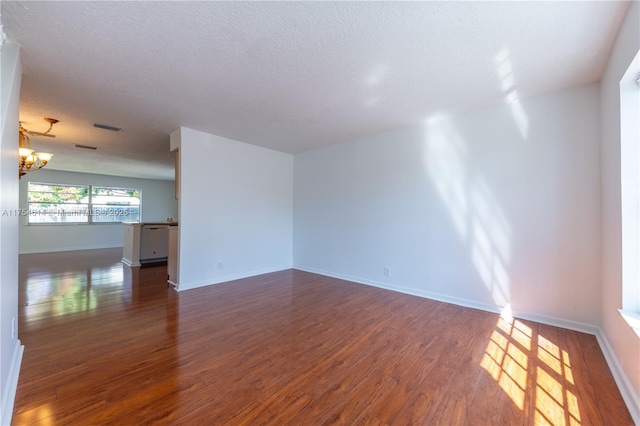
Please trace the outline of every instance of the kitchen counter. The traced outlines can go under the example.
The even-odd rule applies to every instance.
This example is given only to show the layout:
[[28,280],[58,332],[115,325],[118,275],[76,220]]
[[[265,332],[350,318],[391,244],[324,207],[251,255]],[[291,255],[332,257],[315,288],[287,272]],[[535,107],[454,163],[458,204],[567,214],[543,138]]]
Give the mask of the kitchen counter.
[[178,222],[123,222],[122,224],[124,225],[137,227],[141,227],[146,225],[157,226],[163,225],[168,226],[178,226]]

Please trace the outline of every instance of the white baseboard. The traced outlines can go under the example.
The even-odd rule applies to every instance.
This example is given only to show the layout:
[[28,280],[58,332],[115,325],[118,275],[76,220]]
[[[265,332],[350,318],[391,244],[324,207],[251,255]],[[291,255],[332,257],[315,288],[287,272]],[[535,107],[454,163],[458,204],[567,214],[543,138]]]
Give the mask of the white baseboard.
[[[597,339],[616,383],[636,425],[640,426],[640,398],[616,358],[613,351],[600,327],[590,324],[532,313],[514,311],[512,313],[514,317],[594,335]],[[495,313],[501,312],[499,307],[466,299],[460,298],[398,286],[392,285],[358,277],[351,276],[299,265],[294,265],[292,268],[308,272],[381,288],[462,306]]]
[[0,414],[0,424],[5,425],[10,425],[12,417],[17,387],[24,347],[19,340],[16,340],[16,344],[14,350],[7,382],[6,387],[3,392],[2,404]]
[[135,263],[125,258],[122,258],[121,261],[123,264],[129,267],[140,267],[142,266],[140,262],[135,262]]
[[384,289],[434,300],[454,304],[460,306],[496,313],[500,313],[500,308],[495,306],[467,299],[455,297],[433,292],[424,291],[402,286],[393,285],[359,277],[336,273],[315,268],[298,265],[294,265],[293,268],[299,270],[349,281],[360,284],[368,285]]
[[[418,290],[407,287],[389,284],[358,277],[335,273],[305,266],[295,265],[294,269],[354,282],[360,284],[364,284],[398,292],[422,297],[440,302],[450,303],[454,305],[462,306],[488,312],[501,313],[501,307],[468,299],[427,291]],[[598,332],[599,328],[594,325],[553,317],[514,310],[512,312],[513,316],[524,319],[564,328],[594,335]]]
[[593,335],[597,335],[600,329],[596,326],[591,324],[574,321],[555,317],[513,310],[513,316],[515,317],[540,323],[553,326],[567,329]]
[[18,254],[33,254],[46,253],[59,252],[72,251],[93,250],[98,249],[119,248],[123,248],[122,245],[111,246],[103,246],[99,245],[93,246],[66,247],[52,248],[44,249],[24,250],[20,250]]
[[291,269],[291,265],[270,268],[248,272],[243,272],[243,273],[227,275],[207,280],[198,281],[189,283],[180,282],[176,286],[176,290],[183,291],[211,285],[214,285],[236,280],[280,271]]
[[[463,298],[456,297],[433,292],[418,290],[402,286],[392,285],[363,278],[340,274],[300,265],[296,265],[292,268],[304,271],[358,283],[426,298],[438,301],[481,310],[494,313],[501,313],[502,308],[498,306]],[[513,310],[512,314],[516,317],[545,324],[596,335],[599,329],[597,326],[565,319],[532,313]]]
[[619,390],[636,425],[640,425],[640,396],[634,388],[619,362],[611,346],[602,329],[599,329],[597,333],[595,334],[601,349],[618,387]]

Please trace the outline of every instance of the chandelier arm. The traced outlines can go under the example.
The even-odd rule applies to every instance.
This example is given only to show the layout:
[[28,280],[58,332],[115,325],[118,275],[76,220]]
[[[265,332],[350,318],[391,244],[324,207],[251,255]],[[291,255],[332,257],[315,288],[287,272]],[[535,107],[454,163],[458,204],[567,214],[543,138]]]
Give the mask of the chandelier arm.
[[[22,142],[21,147],[22,147],[30,149],[30,139],[27,133],[23,131],[21,131],[20,134],[22,141],[20,142]],[[25,140],[26,140],[26,146],[22,146],[23,145]]]
[[53,125],[59,122],[59,120],[52,118],[45,117],[44,120],[50,124],[49,128],[42,134],[47,135],[52,129]]
[[52,129],[54,123],[52,122],[50,122],[50,125],[48,129],[44,132],[43,131],[43,135],[45,135],[49,134],[49,133]]

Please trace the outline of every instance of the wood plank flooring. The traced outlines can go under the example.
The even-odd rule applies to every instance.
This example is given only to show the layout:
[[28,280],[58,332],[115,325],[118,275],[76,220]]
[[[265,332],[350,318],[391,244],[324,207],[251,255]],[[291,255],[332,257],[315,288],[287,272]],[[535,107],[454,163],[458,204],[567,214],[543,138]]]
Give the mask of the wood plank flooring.
[[625,425],[633,424],[594,336],[522,320],[504,320],[497,315],[294,270],[289,270],[178,293],[166,287],[166,266],[132,269],[120,264],[121,251],[110,249],[20,256],[20,304],[19,335],[25,347],[13,421],[15,425],[101,424],[134,425],[142,424],[305,425],[334,424],[359,425],[533,425]]

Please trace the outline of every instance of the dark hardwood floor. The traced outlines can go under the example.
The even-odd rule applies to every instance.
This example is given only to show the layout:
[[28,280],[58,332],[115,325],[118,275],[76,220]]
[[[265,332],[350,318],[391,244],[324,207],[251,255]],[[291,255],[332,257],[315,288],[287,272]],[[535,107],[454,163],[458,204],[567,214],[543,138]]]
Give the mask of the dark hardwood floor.
[[177,293],[166,286],[166,266],[131,269],[120,264],[121,250],[105,250],[28,255],[20,257],[20,305],[19,334],[25,349],[12,424],[127,424],[239,425],[243,424],[454,425],[542,424],[561,425],[625,425],[633,423],[594,336],[522,320],[505,321],[497,315],[293,270]]

